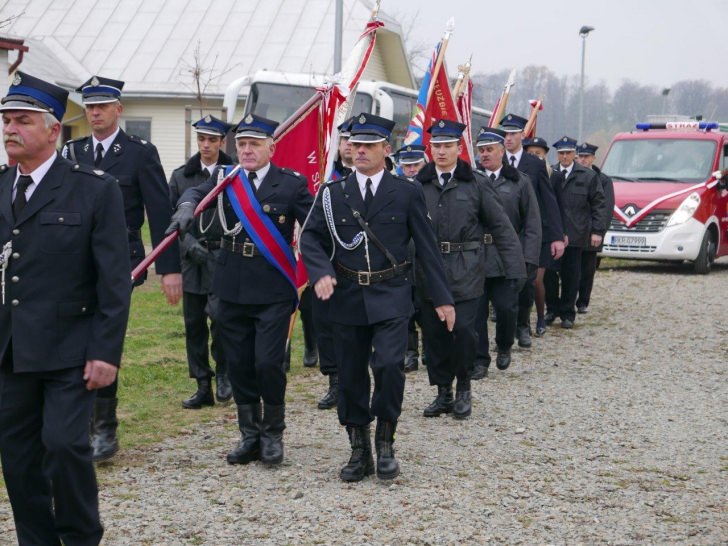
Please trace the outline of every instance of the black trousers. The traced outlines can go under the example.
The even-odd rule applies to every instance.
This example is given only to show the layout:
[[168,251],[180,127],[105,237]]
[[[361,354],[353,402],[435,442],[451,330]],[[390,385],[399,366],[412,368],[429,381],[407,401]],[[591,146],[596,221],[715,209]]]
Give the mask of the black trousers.
[[509,280],[504,277],[488,277],[485,282],[485,293],[480,299],[478,314],[476,321],[478,332],[477,361],[488,366],[491,360],[489,349],[488,323],[489,311],[488,301],[491,301],[496,312],[496,330],[495,339],[498,349],[506,350],[513,346],[515,336],[518,307],[518,294],[511,288]]
[[[338,323],[333,323],[334,346],[339,374],[338,415],[341,425],[364,426],[371,422],[374,417],[384,421],[396,422],[401,412],[405,384],[404,361],[407,343],[407,327],[409,317],[401,317],[369,325],[346,325]],[[374,387],[370,402],[370,381],[369,368],[370,364],[374,381]]]
[[19,546],[40,545],[52,545],[85,546],[98,545],[103,535],[98,506],[98,493],[88,429],[96,393],[86,390],[82,366],[50,372],[12,373],[9,366],[0,368],[0,452],[3,474],[13,512]]
[[228,364],[228,372],[236,404],[240,405],[257,403],[262,399],[264,403],[274,405],[283,405],[285,401],[286,377],[284,369],[284,356],[290,318],[293,308],[293,302],[283,302],[268,304],[238,304],[220,300],[218,306],[218,342]]
[[[210,352],[215,361],[217,373],[227,375],[227,366],[219,348],[216,337],[218,298],[211,294],[197,294],[183,291],[183,312],[186,340],[186,351],[190,378],[199,379],[210,379],[215,375],[210,364]],[[208,344],[211,337],[212,342],[208,351]]]
[[589,250],[583,250],[581,260],[581,277],[579,283],[578,297],[575,305],[589,307],[590,299],[593,288],[594,279],[598,263],[598,255],[597,251]]
[[576,316],[575,305],[579,285],[581,265],[582,248],[568,246],[560,260],[560,268],[558,272],[547,269],[544,275],[544,282],[546,294],[546,302],[547,312],[551,312],[562,319],[574,321]]
[[312,290],[310,286],[307,286],[301,294],[299,305],[299,312],[306,350],[313,350],[316,346],[316,332],[315,323],[313,319],[312,296]]
[[517,330],[521,328],[530,328],[530,316],[535,298],[535,280],[537,275],[538,267],[532,264],[527,264],[527,269],[528,273],[526,283],[518,296],[518,309],[516,325],[517,325]]
[[329,319],[329,312],[330,300],[325,301],[315,297],[311,297],[312,319],[314,326],[316,344],[318,349],[319,363],[321,373],[326,376],[337,373],[336,355],[334,347],[333,327]]
[[475,358],[477,345],[476,320],[480,302],[480,297],[455,303],[456,321],[452,333],[447,330],[446,323],[441,321],[438,317],[431,301],[423,301],[421,311],[421,323],[424,337],[428,340],[425,348],[428,378],[431,385],[451,385],[455,376],[460,380],[467,379],[472,369]]

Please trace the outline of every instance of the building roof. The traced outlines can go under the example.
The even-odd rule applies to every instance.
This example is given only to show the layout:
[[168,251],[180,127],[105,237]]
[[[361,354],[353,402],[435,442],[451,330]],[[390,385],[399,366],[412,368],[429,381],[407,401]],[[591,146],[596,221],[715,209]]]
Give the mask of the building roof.
[[[73,88],[91,75],[97,74],[125,81],[124,95],[160,95],[183,96],[196,94],[193,72],[199,66],[205,95],[222,95],[227,85],[236,78],[263,69],[287,72],[331,74],[333,70],[335,0],[0,0],[0,21],[15,16],[3,30],[5,34],[25,38],[29,49],[20,69]],[[376,49],[387,48],[379,56],[387,66],[379,67],[378,79],[383,74],[394,83],[411,87],[414,83],[401,36],[400,26],[380,11],[380,20],[386,22]],[[370,16],[373,3],[365,0],[344,0],[342,49],[344,58],[354,45]]]

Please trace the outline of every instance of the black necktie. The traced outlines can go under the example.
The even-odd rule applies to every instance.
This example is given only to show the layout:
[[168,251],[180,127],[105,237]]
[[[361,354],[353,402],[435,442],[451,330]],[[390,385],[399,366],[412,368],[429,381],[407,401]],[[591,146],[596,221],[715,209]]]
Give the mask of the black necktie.
[[202,174],[205,178],[206,179],[210,177],[211,175],[211,174],[208,168],[203,168],[202,170]]
[[445,187],[447,184],[452,175],[451,173],[447,172],[441,174],[442,182],[442,187]]
[[495,181],[496,179],[496,177],[495,173],[491,173],[489,176],[491,180]]
[[515,168],[516,158],[514,155],[511,155],[510,158],[511,165]]
[[561,172],[565,180],[567,178],[568,174],[568,170],[563,168]]
[[368,211],[371,204],[374,198],[372,190],[372,181],[368,177],[365,184],[365,193],[364,202],[366,210]]
[[13,212],[16,219],[18,218],[21,212],[27,203],[27,201],[25,193],[28,188],[33,182],[32,176],[26,175],[21,175],[18,179],[16,189],[16,196],[13,205]]
[[256,172],[252,171],[248,173],[248,178],[252,189],[254,194],[257,194],[257,190],[258,188],[256,187],[255,180],[257,179],[257,175]]
[[94,164],[97,168],[100,164],[103,158],[103,149],[104,151],[103,145],[99,142],[96,147],[96,154]]

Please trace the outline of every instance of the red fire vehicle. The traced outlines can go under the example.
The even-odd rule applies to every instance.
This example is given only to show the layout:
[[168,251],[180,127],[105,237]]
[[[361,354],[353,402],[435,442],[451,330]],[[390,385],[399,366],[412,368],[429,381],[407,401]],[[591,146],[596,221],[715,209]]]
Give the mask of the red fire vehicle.
[[721,132],[721,125],[715,122],[682,121],[662,123],[638,123],[636,131],[617,134],[612,141],[601,169],[614,180],[615,204],[610,226],[605,235],[602,255],[615,258],[680,262],[684,260],[692,261],[696,273],[707,274],[715,258],[728,254],[728,194],[715,172],[728,166],[728,133]]

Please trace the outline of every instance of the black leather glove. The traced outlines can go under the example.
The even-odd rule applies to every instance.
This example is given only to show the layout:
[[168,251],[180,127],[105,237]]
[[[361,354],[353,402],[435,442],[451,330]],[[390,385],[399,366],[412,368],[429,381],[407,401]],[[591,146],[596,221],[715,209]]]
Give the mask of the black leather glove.
[[184,234],[188,232],[192,226],[194,221],[194,214],[195,206],[191,203],[182,203],[177,208],[171,218],[171,222],[165,232],[165,236],[178,230],[179,230],[180,234]]
[[517,279],[509,279],[509,280],[511,287],[516,294],[519,294],[525,285],[526,283],[526,278],[519,278]]
[[184,243],[186,248],[186,255],[189,260],[196,264],[202,265],[206,263],[210,257],[210,251],[204,247],[193,237],[189,234],[186,234]]

